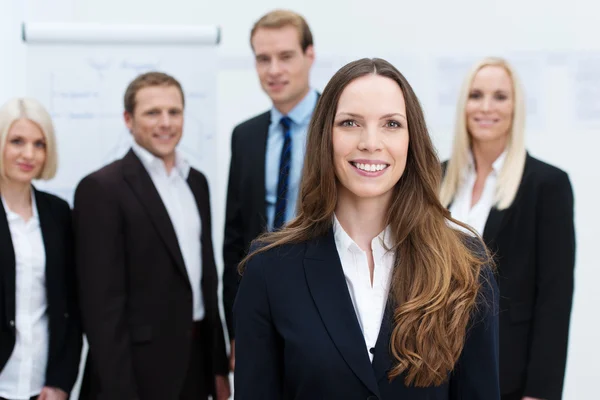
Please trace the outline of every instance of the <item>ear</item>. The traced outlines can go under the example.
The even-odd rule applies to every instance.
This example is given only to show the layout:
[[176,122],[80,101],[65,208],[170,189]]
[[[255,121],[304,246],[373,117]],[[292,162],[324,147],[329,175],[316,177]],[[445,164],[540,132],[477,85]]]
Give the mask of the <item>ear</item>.
[[123,114],[125,123],[129,131],[132,132],[133,126],[133,115],[127,111],[123,111],[125,112]]
[[313,45],[309,45],[306,49],[304,53],[307,58],[309,60],[311,67],[314,62],[315,56],[314,48]]

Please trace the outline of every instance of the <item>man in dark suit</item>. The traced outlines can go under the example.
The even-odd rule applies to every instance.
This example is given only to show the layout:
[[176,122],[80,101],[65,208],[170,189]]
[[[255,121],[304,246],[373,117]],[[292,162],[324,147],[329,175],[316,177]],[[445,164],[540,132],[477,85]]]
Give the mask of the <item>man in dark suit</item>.
[[255,24],[251,32],[250,39],[255,58],[255,65],[262,88],[272,101],[273,108],[238,125],[233,131],[231,145],[231,159],[227,198],[223,254],[224,260],[224,283],[223,298],[226,322],[231,342],[231,369],[235,366],[235,334],[233,324],[232,312],[239,281],[238,264],[246,255],[251,241],[265,231],[276,229],[294,217],[303,161],[307,128],[319,95],[309,84],[310,70],[314,60],[312,33],[303,17],[291,11],[275,10],[261,17]]
[[211,216],[207,181],[203,174],[189,166],[175,149],[182,135],[184,102],[182,87],[174,78],[162,73],[152,72],[139,76],[131,82],[125,94],[125,122],[134,139],[133,147],[124,157],[85,177],[78,186],[75,194],[74,219],[76,234],[76,252],[83,324],[90,348],[82,392],[84,398],[103,400],[196,400],[209,398],[224,399],[229,398],[228,365],[217,297],[218,278],[214,260],[211,233]]

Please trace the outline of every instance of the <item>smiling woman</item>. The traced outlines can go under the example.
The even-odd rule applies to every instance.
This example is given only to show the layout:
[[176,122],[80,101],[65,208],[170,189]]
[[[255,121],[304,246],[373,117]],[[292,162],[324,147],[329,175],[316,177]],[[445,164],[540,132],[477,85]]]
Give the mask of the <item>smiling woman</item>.
[[453,153],[446,165],[440,196],[443,204],[449,207],[454,217],[472,226],[497,255],[500,296],[500,380],[503,400],[560,399],[562,395],[573,290],[573,276],[575,256],[575,235],[573,219],[573,194],[568,174],[531,156],[525,149],[525,108],[524,95],[515,71],[504,59],[486,58],[475,64],[465,79],[458,104]]
[[383,59],[362,59],[346,65],[333,76],[319,100],[309,128],[297,217],[278,231],[266,234],[256,241],[249,256],[241,264],[242,279],[235,305],[236,341],[235,399],[311,399],[316,398],[373,399],[499,399],[497,344],[497,290],[485,248],[476,240],[449,226],[448,221],[467,227],[451,218],[436,196],[442,173],[416,95],[402,74]]
[[57,169],[57,155],[53,124],[50,115],[38,101],[28,98],[13,98],[0,108],[0,289],[0,383],[0,399],[45,399],[66,400],[77,376],[82,340],[77,304],[75,300],[73,240],[70,207],[64,200],[33,188],[32,181],[36,179],[52,179]]

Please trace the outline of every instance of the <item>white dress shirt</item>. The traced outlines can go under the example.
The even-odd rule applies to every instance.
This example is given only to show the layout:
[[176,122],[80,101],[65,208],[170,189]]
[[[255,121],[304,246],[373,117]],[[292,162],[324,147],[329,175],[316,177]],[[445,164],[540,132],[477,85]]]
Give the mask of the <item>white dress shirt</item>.
[[193,294],[193,321],[201,321],[205,315],[205,311],[201,286],[202,273],[201,224],[201,218],[195,198],[187,182],[190,166],[178,152],[176,155],[175,166],[168,175],[164,162],[134,142],[133,147],[135,154],[139,157],[149,174],[154,184],[168,213],[176,234],[180,250],[182,254]]
[[16,265],[16,310],[15,321],[10,321],[11,326],[15,326],[16,334],[15,348],[0,375],[0,396],[12,400],[24,400],[39,394],[44,386],[45,380],[49,341],[45,274],[46,258],[42,235],[35,199],[32,191],[32,216],[27,222],[19,215],[11,211],[2,197],[14,249]]
[[371,281],[367,255],[350,237],[344,230],[334,215],[334,234],[335,242],[342,266],[349,292],[365,341],[370,360],[373,361],[373,356],[370,349],[375,347],[379,333],[387,301],[390,284],[391,274],[394,266],[395,256],[394,252],[385,249],[392,247],[391,232],[389,227],[372,240],[371,245],[374,262],[373,282],[371,286]]
[[450,207],[450,211],[453,218],[465,223],[475,229],[480,236],[483,236],[484,229],[490,212],[494,204],[498,177],[504,163],[506,156],[506,151],[496,159],[492,165],[492,170],[487,177],[484,186],[480,199],[475,205],[472,205],[472,196],[473,190],[477,176],[473,156],[471,152],[469,154],[469,162],[466,169],[463,173],[460,185]]

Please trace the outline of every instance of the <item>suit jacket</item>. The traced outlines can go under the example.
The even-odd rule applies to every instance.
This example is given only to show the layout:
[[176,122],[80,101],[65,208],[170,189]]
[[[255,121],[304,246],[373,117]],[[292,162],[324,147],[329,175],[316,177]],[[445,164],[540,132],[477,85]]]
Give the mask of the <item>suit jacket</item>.
[[[104,400],[154,400],[177,399],[187,372],[193,325],[192,290],[173,226],[161,198],[144,166],[132,150],[126,156],[84,178],[77,187],[75,196],[74,219],[76,235],[76,254],[78,265],[84,328],[90,347],[85,398]],[[203,272],[201,284],[206,314],[204,319],[206,352],[205,375],[206,384],[214,391],[214,374],[228,375],[228,367],[217,297],[218,279],[212,247],[209,191],[206,177],[192,168],[187,181],[196,200],[202,222],[202,264]]]
[[[231,158],[227,194],[223,254],[224,263],[223,282],[223,303],[226,323],[230,340],[235,338],[235,328],[233,322],[233,307],[239,284],[238,264],[247,255],[251,242],[267,230],[265,175],[266,150],[269,127],[271,123],[271,114],[270,110],[239,124],[234,128],[231,141]],[[317,100],[322,95],[317,92]]]
[[497,287],[489,269],[485,270],[486,279],[482,280],[481,304],[473,316],[461,356],[447,383],[436,387],[418,388],[405,386],[403,374],[390,382],[386,375],[394,364],[389,350],[392,327],[392,311],[390,306],[385,313],[371,364],[364,339],[350,296],[331,229],[327,235],[304,243],[282,246],[254,256],[247,265],[235,303],[236,343],[235,400],[260,399],[334,399],[361,400],[426,399],[431,400],[452,399],[491,400],[500,399],[498,377],[498,344]]
[[523,395],[550,400],[561,400],[567,353],[569,325],[574,283],[575,239],[573,216],[573,194],[568,176],[564,171],[527,155],[523,176],[515,199],[510,207],[501,211],[493,207],[484,228],[483,239],[495,256],[498,272],[498,282],[501,296],[500,305],[500,378],[502,393],[511,393],[521,391]]
[[[47,303],[47,312],[49,324],[49,343],[45,385],[59,388],[69,394],[77,378],[82,346],[82,337],[78,306],[73,248],[73,238],[70,207],[65,201],[53,195],[33,189],[34,191],[45,252],[46,262],[45,272]],[[4,368],[14,349],[16,337],[15,325],[16,275],[16,260],[9,227],[4,208],[0,201],[0,372]]]

